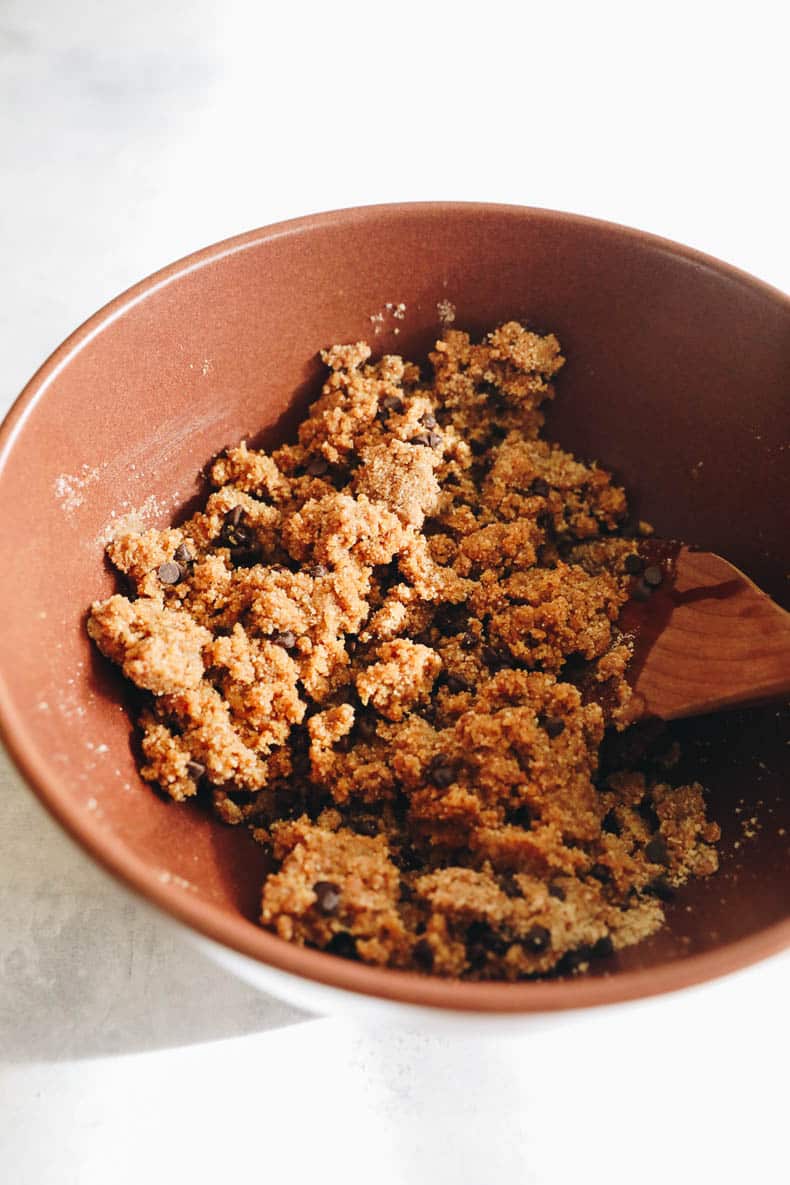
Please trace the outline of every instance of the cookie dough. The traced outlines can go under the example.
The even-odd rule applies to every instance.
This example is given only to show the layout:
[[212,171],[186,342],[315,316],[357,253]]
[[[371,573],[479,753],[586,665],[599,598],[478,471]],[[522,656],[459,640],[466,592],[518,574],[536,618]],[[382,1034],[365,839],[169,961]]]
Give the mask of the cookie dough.
[[142,717],[142,776],[179,802],[205,792],[226,824],[245,824],[276,860],[262,891],[261,922],[286,940],[383,966],[472,979],[509,979],[574,972],[652,934],[664,921],[664,904],[687,878],[716,871],[719,828],[707,819],[701,785],[671,786],[672,745],[640,727],[626,676],[631,648],[616,622],[641,569],[639,534],[649,529],[630,520],[625,493],[598,463],[584,463],[541,437],[544,405],[563,361],[558,340],[510,321],[476,344],[463,331],[446,331],[424,369],[393,355],[373,361],[366,343],[333,346],[322,354],[329,374],[294,442],[267,454],[242,443],[214,460],[206,507],[178,527],[120,535],[107,550],[131,591],[92,605],[87,629],[97,645],[147,695]]

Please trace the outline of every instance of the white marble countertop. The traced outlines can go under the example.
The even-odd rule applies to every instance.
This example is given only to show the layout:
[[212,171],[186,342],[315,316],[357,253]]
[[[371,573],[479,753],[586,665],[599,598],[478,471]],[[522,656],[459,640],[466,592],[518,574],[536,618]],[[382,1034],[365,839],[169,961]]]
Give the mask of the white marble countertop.
[[[0,5],[1,337],[0,413],[51,349],[88,314],[138,278],[193,249],[249,227],[320,209],[382,201],[449,198],[505,201],[569,209],[639,226],[709,251],[785,289],[790,285],[784,43],[777,4],[754,2],[737,19],[724,7],[698,3],[639,6],[490,3],[476,10],[440,5],[261,5],[240,0],[76,0],[6,0]],[[788,956],[687,994],[587,1017],[555,1031],[505,1038],[450,1040],[312,1019],[229,978],[100,873],[56,828],[5,762],[0,784],[0,1176],[16,1185],[93,1185],[248,1179],[475,1185],[491,1182],[754,1180],[764,1185],[787,1180],[785,1091],[775,1091],[788,1053]]]

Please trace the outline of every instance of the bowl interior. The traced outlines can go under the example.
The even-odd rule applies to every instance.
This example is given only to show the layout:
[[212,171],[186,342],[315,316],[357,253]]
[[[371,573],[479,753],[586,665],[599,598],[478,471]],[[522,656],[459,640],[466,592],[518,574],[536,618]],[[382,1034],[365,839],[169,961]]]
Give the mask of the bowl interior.
[[189,509],[201,492],[201,468],[214,453],[244,436],[271,445],[290,433],[322,380],[316,351],[333,342],[367,338],[377,351],[424,357],[448,315],[474,333],[513,317],[557,332],[567,356],[547,434],[581,456],[598,458],[625,482],[639,511],[663,533],[687,538],[732,560],[780,600],[785,597],[790,545],[781,521],[790,479],[786,458],[790,315],[783,297],[725,267],[637,232],[563,215],[505,207],[429,205],[340,212],[251,233],[173,266],[115,302],[75,334],[39,372],[5,427],[0,466],[3,550],[0,715],[12,753],[49,806],[96,857],[166,909],[220,941],[286,969],[364,991],[455,1007],[529,1009],[602,1002],[695,980],[777,949],[790,938],[790,800],[784,791],[788,772],[787,717],[776,706],[678,725],[686,772],[711,788],[710,810],[724,829],[720,875],[688,886],[668,908],[669,924],[655,938],[602,964],[599,978],[563,984],[459,985],[379,971],[289,947],[255,925],[263,854],[242,830],[219,826],[199,808],[165,804],[138,778],[124,692],[117,675],[89,646],[84,627],[86,606],[115,589],[102,546],[121,520],[160,526]]

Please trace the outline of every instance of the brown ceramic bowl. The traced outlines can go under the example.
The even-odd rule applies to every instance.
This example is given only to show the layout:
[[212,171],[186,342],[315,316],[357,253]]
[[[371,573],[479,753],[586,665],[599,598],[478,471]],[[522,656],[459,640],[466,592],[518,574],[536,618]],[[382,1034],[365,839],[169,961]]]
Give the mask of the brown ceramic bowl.
[[786,598],[790,540],[780,509],[788,504],[788,380],[790,376],[790,302],[777,291],[708,257],[643,233],[566,214],[504,206],[431,204],[375,207],[323,214],[245,234],[174,264],[112,302],[63,344],[30,382],[1,429],[0,458],[2,634],[0,638],[0,722],[11,756],[47,807],[96,860],[166,913],[215,942],[243,974],[286,972],[275,989],[292,994],[287,984],[324,985],[382,1000],[491,1014],[557,1010],[621,1001],[687,986],[753,963],[790,943],[790,755],[775,707],[681,724],[685,767],[711,787],[711,811],[724,830],[720,875],[688,885],[668,908],[668,924],[654,939],[612,958],[593,977],[521,984],[464,984],[371,968],[289,945],[256,926],[262,853],[244,831],[221,826],[198,808],[167,805],[138,779],[120,678],[89,646],[84,609],[114,588],[102,545],[117,519],[135,509],[152,525],[165,525],[201,493],[200,468],[217,450],[250,434],[270,445],[291,431],[320,382],[317,350],[333,342],[370,338],[377,350],[423,357],[439,331],[437,302],[452,301],[458,325],[477,332],[514,317],[557,331],[568,359],[549,422],[549,433],[579,455],[600,458],[622,478],[659,533],[684,537],[725,555],[780,600]]

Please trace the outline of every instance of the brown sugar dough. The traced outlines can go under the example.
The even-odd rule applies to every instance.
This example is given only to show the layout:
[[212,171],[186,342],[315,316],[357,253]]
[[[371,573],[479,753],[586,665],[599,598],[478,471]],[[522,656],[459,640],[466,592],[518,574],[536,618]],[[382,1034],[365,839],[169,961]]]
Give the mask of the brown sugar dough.
[[639,547],[628,530],[626,495],[600,464],[581,461],[541,437],[543,410],[563,361],[558,340],[509,321],[478,343],[456,329],[447,332],[430,356],[431,375],[395,355],[373,361],[366,343],[333,346],[321,355],[330,373],[293,442],[268,454],[241,443],[213,461],[206,507],[177,527],[120,535],[107,550],[134,592],[93,604],[87,629],[97,644],[148,697],[140,718],[143,777],[180,802],[206,786],[221,821],[247,826],[269,848],[276,867],[264,884],[261,921],[286,940],[380,965],[475,979],[510,979],[575,971],[654,932],[664,921],[664,903],[687,878],[716,872],[718,827],[708,820],[700,784],[671,786],[665,765],[611,757],[609,737],[630,738],[636,710],[626,677],[632,646],[616,625],[630,582],[625,560]]

